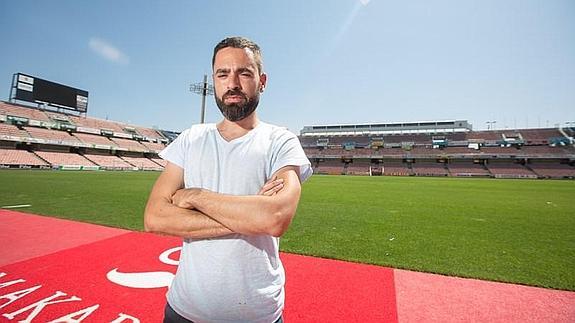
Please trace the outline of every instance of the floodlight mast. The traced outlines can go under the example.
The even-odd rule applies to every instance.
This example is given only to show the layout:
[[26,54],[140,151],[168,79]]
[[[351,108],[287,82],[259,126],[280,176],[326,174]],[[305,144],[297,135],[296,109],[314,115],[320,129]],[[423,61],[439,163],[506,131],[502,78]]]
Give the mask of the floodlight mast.
[[488,121],[486,122],[487,126],[487,130],[495,130],[495,124],[498,122],[494,120],[495,121]]
[[200,120],[201,124],[205,123],[205,106],[206,96],[209,95],[213,95],[214,93],[214,89],[212,85],[208,83],[206,74],[204,74],[203,82],[199,83],[195,83],[190,85],[190,91],[194,93],[202,95],[201,117]]

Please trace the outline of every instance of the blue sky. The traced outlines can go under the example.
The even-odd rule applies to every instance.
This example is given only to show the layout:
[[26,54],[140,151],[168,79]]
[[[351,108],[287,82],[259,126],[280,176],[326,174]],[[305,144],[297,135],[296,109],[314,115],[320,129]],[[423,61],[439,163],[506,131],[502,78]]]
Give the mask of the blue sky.
[[[269,83],[257,109],[262,120],[288,127],[296,133],[305,125],[339,123],[389,122],[458,119],[470,120],[476,130],[487,129],[487,121],[496,121],[496,129],[552,126],[575,121],[575,1],[565,0],[398,1],[367,0],[221,1],[83,1],[60,0],[56,1],[0,1],[0,100],[8,100],[12,74],[19,72],[90,91],[88,115],[141,125],[179,131],[199,122],[201,97],[188,91],[189,84],[201,81],[204,72],[211,77],[211,56],[214,45],[226,36],[243,35],[261,44]],[[207,122],[216,122],[221,118],[213,99],[208,99]]]

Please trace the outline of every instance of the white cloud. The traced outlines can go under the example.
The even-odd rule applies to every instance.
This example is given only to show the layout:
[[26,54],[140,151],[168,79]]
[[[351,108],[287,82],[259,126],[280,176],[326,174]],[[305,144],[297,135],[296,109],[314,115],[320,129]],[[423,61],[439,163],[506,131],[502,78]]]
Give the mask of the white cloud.
[[360,0],[360,2],[363,6],[367,6],[369,4],[370,0]]
[[90,48],[96,53],[102,57],[107,60],[115,63],[128,64],[129,62],[129,57],[120,50],[111,44],[104,40],[97,38],[91,38],[89,42]]

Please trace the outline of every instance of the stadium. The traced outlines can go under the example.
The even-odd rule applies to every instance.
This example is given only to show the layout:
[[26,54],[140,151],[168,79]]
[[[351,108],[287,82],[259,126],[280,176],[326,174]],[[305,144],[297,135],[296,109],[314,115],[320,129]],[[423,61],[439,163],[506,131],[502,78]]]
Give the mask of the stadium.
[[[575,293],[573,223],[573,202],[575,170],[574,127],[562,127],[475,131],[466,119],[404,122],[310,125],[300,130],[299,139],[315,171],[311,180],[306,183],[296,219],[282,240],[282,255],[289,273],[286,318],[293,322],[337,321],[369,322],[472,321],[568,321],[574,317]],[[142,213],[151,186],[166,163],[158,155],[179,133],[88,116],[88,92],[19,73],[14,75],[12,96],[0,104],[0,199],[4,252],[0,266],[0,289],[28,280],[33,284],[43,284],[55,294],[31,305],[26,296],[38,286],[0,296],[7,299],[4,318],[42,322],[59,317],[74,318],[92,316],[98,321],[157,321],[164,292],[175,267],[178,239],[142,233]],[[76,306],[69,304],[44,310],[36,305],[67,294],[89,300]],[[125,272],[148,272],[152,266],[156,271],[152,280],[139,281]],[[96,256],[91,261],[96,270],[83,268],[85,254]],[[117,301],[119,295],[137,300],[145,290],[145,302]],[[142,259],[160,255],[160,262],[139,260],[135,265],[125,259]],[[90,281],[112,286],[94,293]],[[68,278],[66,271],[78,276],[81,283]],[[106,273],[107,280],[93,276],[97,271]],[[20,234],[24,238],[15,240],[10,233]]]
[[395,123],[310,126],[304,127],[300,138],[308,156],[313,161],[316,173],[323,174],[422,176],[490,177],[499,178],[573,178],[575,174],[573,166],[574,155],[573,142],[574,128],[527,129],[480,131],[472,131],[471,125],[465,120]]
[[[538,178],[575,179],[575,150],[574,145],[575,127],[478,131],[473,131],[471,125],[465,120],[446,121],[362,124],[318,125],[303,127],[299,137],[316,174],[344,175],[435,176],[511,178]],[[54,102],[33,107],[0,101],[0,168],[36,168],[88,170],[161,170],[165,164],[157,155],[178,133],[173,131],[153,129],[110,120],[87,117],[85,112],[63,113],[64,109],[52,109]],[[19,74],[14,76],[24,78]]]
[[389,323],[482,322],[505,323],[574,323],[575,315],[575,0],[407,1],[351,0],[327,1],[81,1],[0,1],[0,37],[4,45],[0,54],[0,322],[101,323],[177,322],[216,323],[305,323],[328,322]]

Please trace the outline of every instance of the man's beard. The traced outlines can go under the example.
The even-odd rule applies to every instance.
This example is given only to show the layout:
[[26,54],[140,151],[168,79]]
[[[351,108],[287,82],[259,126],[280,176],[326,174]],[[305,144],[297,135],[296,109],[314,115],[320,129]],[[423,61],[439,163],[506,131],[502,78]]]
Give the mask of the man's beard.
[[[217,105],[219,109],[225,118],[230,121],[234,122],[242,120],[248,116],[255,111],[259,103],[259,92],[253,98],[248,98],[245,94],[238,90],[239,91],[229,91],[224,94],[220,100],[217,95],[214,95]],[[242,96],[244,100],[240,103],[225,104],[224,101],[227,96]]]

